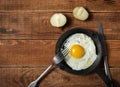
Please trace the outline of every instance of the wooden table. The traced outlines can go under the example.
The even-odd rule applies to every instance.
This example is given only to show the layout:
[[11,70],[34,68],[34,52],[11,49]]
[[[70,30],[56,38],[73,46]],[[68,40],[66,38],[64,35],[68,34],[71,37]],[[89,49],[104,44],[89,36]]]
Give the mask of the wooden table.
[[[97,27],[98,23],[102,23],[104,27],[104,31],[108,48],[109,56],[109,64],[113,79],[114,79],[120,83],[120,27],[120,0],[0,0],[0,87],[27,87],[28,84],[32,81],[36,79],[51,63],[54,54],[56,42],[60,36],[61,34],[70,29],[73,27],[78,27],[87,28],[94,31],[97,31]],[[83,76],[79,76],[70,74],[57,68],[53,71],[44,79],[40,85],[40,87],[105,87],[104,83],[97,74],[93,73],[89,75]],[[52,14],[57,13],[55,12],[60,12],[66,15],[68,19],[67,25],[61,29],[52,27],[49,21]],[[83,6],[89,11],[90,15],[89,19],[86,21],[81,21],[77,20],[73,17],[72,12],[73,8],[77,6]]]

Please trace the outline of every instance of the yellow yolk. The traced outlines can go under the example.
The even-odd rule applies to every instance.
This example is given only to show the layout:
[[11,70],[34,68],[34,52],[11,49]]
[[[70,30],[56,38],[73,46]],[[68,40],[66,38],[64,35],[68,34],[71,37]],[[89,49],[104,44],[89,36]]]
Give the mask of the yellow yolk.
[[71,56],[75,57],[73,58],[80,59],[84,54],[84,48],[82,46],[78,45],[74,45],[70,48],[70,52]]

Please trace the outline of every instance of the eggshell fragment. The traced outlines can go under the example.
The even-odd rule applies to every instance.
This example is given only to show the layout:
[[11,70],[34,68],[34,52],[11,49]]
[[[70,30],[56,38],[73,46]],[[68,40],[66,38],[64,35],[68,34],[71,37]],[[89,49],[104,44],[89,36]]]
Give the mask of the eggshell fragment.
[[85,8],[83,7],[75,7],[73,10],[73,15],[75,18],[83,21],[87,19],[89,15],[89,14]]
[[66,24],[67,20],[67,18],[61,13],[57,13],[53,14],[50,20],[51,25],[55,27],[62,27]]

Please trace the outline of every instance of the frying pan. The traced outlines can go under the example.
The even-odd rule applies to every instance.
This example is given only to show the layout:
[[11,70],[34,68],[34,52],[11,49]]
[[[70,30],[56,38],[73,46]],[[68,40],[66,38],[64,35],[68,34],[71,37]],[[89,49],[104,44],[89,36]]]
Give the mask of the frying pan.
[[95,61],[91,66],[86,69],[80,70],[74,70],[66,64],[65,60],[62,61],[59,65],[60,69],[61,69],[72,74],[79,75],[83,75],[88,74],[92,72],[96,72],[102,79],[105,83],[107,87],[116,87],[111,79],[103,72],[101,71],[99,66],[102,59],[102,47],[100,39],[98,35],[98,33],[91,31],[87,29],[79,28],[75,28],[71,29],[65,32],[58,40],[56,46],[55,54],[56,52],[56,54],[61,51],[62,48],[64,48],[63,44],[64,44],[67,38],[76,33],[82,33],[88,35],[93,41],[96,47],[96,51],[97,57]]

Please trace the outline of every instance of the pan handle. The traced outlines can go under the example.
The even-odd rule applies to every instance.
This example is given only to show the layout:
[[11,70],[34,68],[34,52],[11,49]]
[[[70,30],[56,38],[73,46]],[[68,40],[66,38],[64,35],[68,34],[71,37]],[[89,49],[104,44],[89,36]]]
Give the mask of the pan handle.
[[107,87],[118,87],[116,86],[115,86],[114,82],[111,80],[109,78],[106,74],[101,71],[99,67],[98,66],[95,70],[95,71],[101,78],[105,83]]

